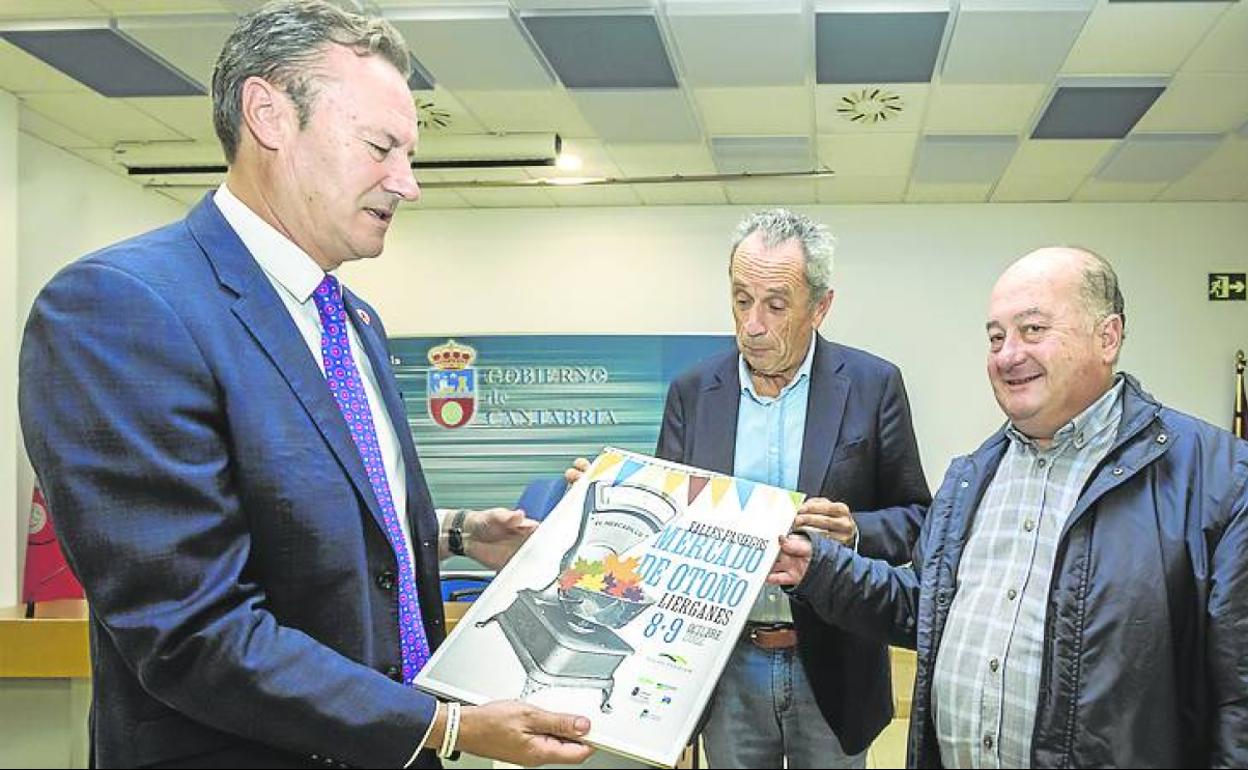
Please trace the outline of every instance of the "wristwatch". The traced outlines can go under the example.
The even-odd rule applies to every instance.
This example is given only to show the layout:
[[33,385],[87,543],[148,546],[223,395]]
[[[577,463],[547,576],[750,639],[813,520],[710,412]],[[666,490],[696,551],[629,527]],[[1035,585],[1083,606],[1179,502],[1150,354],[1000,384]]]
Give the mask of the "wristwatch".
[[448,534],[448,547],[450,552],[455,555],[461,556],[465,556],[465,549],[463,525],[468,511],[465,509],[458,509],[453,516],[451,522]]

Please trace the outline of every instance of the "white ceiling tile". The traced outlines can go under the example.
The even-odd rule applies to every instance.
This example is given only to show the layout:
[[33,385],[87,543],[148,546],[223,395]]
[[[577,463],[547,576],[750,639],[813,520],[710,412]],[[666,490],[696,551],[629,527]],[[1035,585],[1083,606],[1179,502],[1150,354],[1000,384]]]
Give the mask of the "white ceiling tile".
[[[554,10],[561,11],[600,10],[625,9],[636,9],[640,7],[647,7],[651,4],[649,0],[512,0],[512,4],[519,10],[526,11]],[[475,0],[459,0],[465,4],[472,4]],[[447,0],[438,0],[442,3]]]
[[740,205],[795,205],[808,204],[818,202],[814,179],[765,179],[724,183],[724,187],[730,203]]
[[1156,200],[1163,201],[1222,201],[1239,199],[1248,193],[1248,176],[1238,175],[1217,175],[1193,174],[1173,183],[1157,196]]
[[131,106],[186,136],[199,140],[217,141],[212,121],[212,106],[210,96],[199,97],[134,97],[117,100]]
[[422,189],[421,199],[414,205],[409,204],[403,205],[402,210],[411,210],[418,211],[428,209],[467,208],[469,204],[454,189]]
[[976,183],[916,183],[911,184],[907,191],[905,201],[910,202],[983,202],[987,200],[993,186],[990,182],[986,184]]
[[1043,0],[1009,7],[996,3],[962,2],[941,71],[943,83],[1048,83],[1064,62],[1087,17],[1092,4],[1090,0],[1074,3],[1063,0]]
[[[1176,132],[1222,132],[1236,129],[1248,116],[1248,74],[1198,74],[1180,73],[1173,78],[1166,89],[1133,129],[1133,133]],[[1248,39],[1244,39],[1244,46],[1248,49]]]
[[471,207],[486,208],[513,208],[554,207],[554,202],[543,189],[529,188],[463,188],[456,191]]
[[1095,170],[1110,151],[1119,145],[1119,140],[1029,140],[1021,143],[1007,168],[1007,173],[1023,177],[1054,177],[1082,179]]
[[57,122],[23,107],[19,112],[19,130],[60,148],[71,149],[99,147],[98,143],[81,135]]
[[[431,181],[452,182],[471,182],[476,181],[499,182],[511,182],[519,180],[528,180],[532,178],[525,168],[441,168],[437,169],[415,169],[418,180],[427,179]],[[431,171],[436,171],[436,176],[427,174]]]
[[711,135],[792,134],[807,134],[812,124],[813,98],[809,87],[795,87],[743,88],[699,88],[692,92],[700,113],[704,130]]
[[125,34],[201,85],[206,91],[210,91],[212,71],[223,44],[238,22],[232,15],[218,14],[196,16],[188,13],[194,8],[183,9],[178,5],[179,14],[171,16],[125,16],[117,20],[118,27]]
[[712,136],[711,141],[711,153],[717,169],[724,174],[748,173],[761,174],[781,172],[789,173],[813,171],[815,166],[814,150],[808,137],[804,135],[789,136]]
[[151,188],[154,193],[159,194],[190,207],[196,205],[204,195],[204,190],[183,188]]
[[911,172],[918,134],[871,134],[820,135],[818,139],[818,161],[820,166],[824,166],[835,172],[838,176],[907,177]]
[[645,184],[634,185],[634,190],[645,205],[725,205],[728,201],[722,184],[711,182],[691,183]]
[[673,142],[696,141],[701,138],[699,126],[683,92],[673,89],[623,90],[589,90],[579,89],[572,93],[572,98],[586,119],[602,139],[609,142]]
[[972,184],[993,183],[999,179],[1015,153],[1019,142],[1015,135],[924,135],[918,144],[913,175],[916,181],[938,184]]
[[[606,146],[606,152],[626,176],[635,177],[639,176],[702,175],[716,173],[710,151],[701,143],[629,143],[615,142]],[[644,192],[639,186],[639,193]]]
[[16,19],[64,17],[85,17],[106,15],[99,5],[89,0],[0,0],[0,19]]
[[8,42],[0,39],[0,89],[19,95],[30,93],[93,93],[88,87]]
[[168,13],[175,10],[181,13],[197,13],[201,12],[218,13],[225,11],[228,7],[219,0],[93,0],[96,5],[114,14],[133,13]]
[[1158,200],[1225,200],[1241,197],[1248,188],[1248,139],[1233,135],[1223,140],[1219,147],[1189,174],[1173,183],[1159,196]]
[[1248,72],[1248,3],[1241,1],[1230,5],[1207,35],[1197,46],[1181,68],[1180,72]]
[[1132,183],[1110,182],[1101,181],[1093,178],[1086,181],[1074,195],[1072,200],[1081,201],[1116,201],[1121,202],[1150,201],[1154,199],[1168,186],[1168,182],[1152,183]]
[[1240,176],[1248,180],[1248,138],[1232,135],[1223,140],[1222,144],[1194,170],[1192,174],[1214,174],[1221,173]]
[[1094,174],[1098,180],[1125,183],[1172,182],[1190,173],[1214,152],[1223,141],[1223,137],[1213,134],[1134,134],[1126,139]]
[[536,131],[554,131],[565,137],[590,136],[594,133],[568,94],[560,89],[550,88],[542,90],[481,91],[458,89],[454,92],[463,105],[474,115],[487,130],[494,132]]
[[1068,201],[1085,180],[1085,175],[1053,176],[1028,176],[1007,171],[993,189],[991,200],[995,202],[1025,202]]
[[147,141],[187,139],[186,135],[168,127],[121,100],[106,98],[93,92],[75,94],[31,94],[23,97],[24,104],[30,109],[68,127],[101,146],[109,146],[120,141]]
[[113,153],[111,149],[93,148],[73,148],[66,151],[117,176],[128,179],[128,175],[123,167],[113,161]]
[[904,198],[908,182],[908,176],[846,176],[838,175],[829,179],[819,179],[816,184],[817,194],[819,203],[876,203],[901,202]]
[[[695,86],[767,86],[804,84],[813,61],[813,34],[811,25],[799,2],[780,2],[776,0],[744,9],[737,8],[731,3],[682,2],[669,0],[666,4],[667,23],[675,43],[675,57],[680,63],[685,83]],[[741,55],[740,43],[749,40],[749,56]]]
[[1062,69],[1062,74],[1117,74],[1126,75],[1171,73],[1176,71],[1191,50],[1215,22],[1226,6],[1219,2],[1133,2],[1100,4],[1091,14]]
[[547,193],[557,206],[564,207],[591,206],[636,206],[641,204],[641,200],[629,185],[588,185],[584,186],[551,187],[547,189]]
[[1032,124],[1041,101],[1049,89],[1048,85],[947,84],[942,83],[933,86],[928,102],[924,130],[928,132],[953,133],[1021,133]]
[[[817,132],[821,134],[836,133],[917,133],[921,130],[926,101],[932,84],[889,83],[884,85],[864,84],[836,85],[819,85],[815,87],[815,104]],[[853,105],[877,103],[894,96],[900,99],[889,102],[902,108],[891,117],[877,122],[851,120],[851,115],[837,110],[853,109]]]
[[538,89],[552,85],[553,79],[530,45],[517,20],[506,5],[498,3],[457,8],[451,7],[406,12],[396,11],[385,14],[403,34],[415,56],[438,82],[450,88],[485,89]]

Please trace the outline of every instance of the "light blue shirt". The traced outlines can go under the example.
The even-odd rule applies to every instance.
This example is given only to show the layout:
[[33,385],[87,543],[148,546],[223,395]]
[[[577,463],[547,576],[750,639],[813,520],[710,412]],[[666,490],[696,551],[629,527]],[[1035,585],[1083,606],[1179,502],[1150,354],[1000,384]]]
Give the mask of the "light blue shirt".
[[[812,333],[810,346],[805,358],[792,380],[774,398],[756,394],[744,356],[739,357],[739,374],[741,393],[738,412],[733,475],[753,481],[787,489],[797,489],[810,387],[810,378],[816,339]],[[781,588],[769,585],[760,594],[749,615],[749,620],[755,622],[792,622],[789,600]]]

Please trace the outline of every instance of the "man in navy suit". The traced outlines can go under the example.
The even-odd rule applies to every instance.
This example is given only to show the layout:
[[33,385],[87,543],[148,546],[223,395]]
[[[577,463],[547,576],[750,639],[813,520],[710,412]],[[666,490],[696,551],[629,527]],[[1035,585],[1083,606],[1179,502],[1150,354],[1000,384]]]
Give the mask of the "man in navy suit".
[[[800,510],[794,526],[816,528],[865,554],[898,562],[906,561],[931,497],[920,462],[903,381],[897,366],[867,353],[830,342],[817,333],[833,302],[831,283],[833,242],[826,228],[792,212],[780,208],[747,217],[738,228],[731,255],[730,278],[738,350],[704,361],[679,377],[670,388],[656,454],[662,458],[800,491],[810,496]],[[888,655],[885,646],[837,629],[788,599],[779,588],[769,587],[759,598],[720,680],[702,735],[711,767],[792,767],[864,767],[866,749],[893,716]]]
[[[220,54],[213,76],[214,123],[230,166],[226,182],[181,221],[98,252],[67,267],[40,293],[29,319],[21,351],[20,412],[28,451],[57,519],[58,534],[89,599],[93,674],[92,741],[94,766],[271,767],[326,766],[434,766],[455,748],[519,763],[583,761],[588,720],[507,701],[472,708],[438,702],[409,683],[445,632],[438,575],[441,535],[388,359],[380,316],[331,275],[344,261],[377,256],[398,203],[420,197],[408,160],[416,145],[417,117],[406,79],[411,59],[399,34],[387,23],[342,12],[326,2],[304,0],[265,7],[242,20]],[[497,565],[533,527],[521,514],[497,509],[468,516],[469,554]]]

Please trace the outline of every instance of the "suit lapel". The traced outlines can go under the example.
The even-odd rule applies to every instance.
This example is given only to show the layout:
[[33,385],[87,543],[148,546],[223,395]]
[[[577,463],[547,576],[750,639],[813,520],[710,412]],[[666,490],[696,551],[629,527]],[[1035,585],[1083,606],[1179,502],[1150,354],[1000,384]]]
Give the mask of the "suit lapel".
[[320,369],[311,355],[307,345],[268,279],[211,200],[210,194],[188,214],[188,226],[212,264],[221,283],[239,296],[231,309],[285,379],[340,463],[377,522],[384,528],[381,510],[366,474],[360,454]]
[[737,419],[741,394],[737,355],[730,355],[710,376],[703,388],[702,403],[697,412],[695,429],[691,435],[701,437],[693,447],[689,464],[730,475],[734,472]]
[[809,495],[821,495],[837,442],[849,392],[849,380],[839,372],[844,363],[833,344],[818,336],[812,368],[801,460],[799,468],[798,489]]

